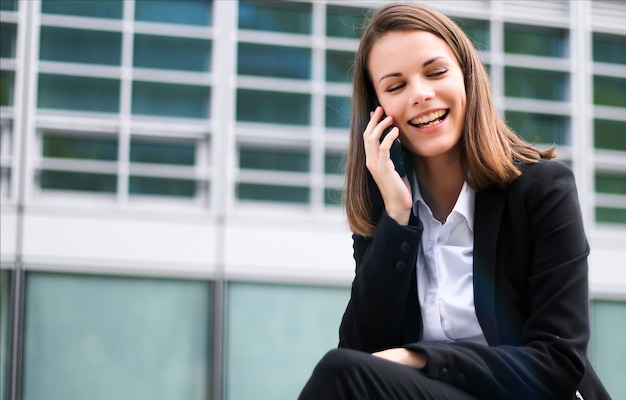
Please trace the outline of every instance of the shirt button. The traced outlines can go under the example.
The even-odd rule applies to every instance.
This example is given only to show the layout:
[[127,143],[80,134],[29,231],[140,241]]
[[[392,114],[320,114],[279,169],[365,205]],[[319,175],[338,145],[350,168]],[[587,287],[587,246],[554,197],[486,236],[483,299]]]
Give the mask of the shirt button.
[[407,242],[403,242],[400,247],[401,251],[405,253],[408,253],[411,249],[411,245]]
[[439,378],[442,380],[446,380],[448,377],[448,372],[447,368],[442,368],[439,373]]
[[407,263],[405,261],[401,260],[396,263],[396,269],[401,272],[402,272],[406,271],[407,267]]

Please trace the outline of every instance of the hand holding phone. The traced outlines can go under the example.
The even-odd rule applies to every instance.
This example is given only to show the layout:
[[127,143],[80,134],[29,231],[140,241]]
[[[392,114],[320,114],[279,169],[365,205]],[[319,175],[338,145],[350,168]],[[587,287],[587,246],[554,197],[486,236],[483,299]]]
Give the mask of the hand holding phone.
[[[390,158],[394,164],[395,168],[399,175],[403,178],[407,175],[406,171],[407,171],[405,163],[406,154],[404,149],[399,138],[396,138],[393,143],[390,150]],[[381,136],[380,140],[381,144],[386,135],[392,130],[394,126],[392,125],[384,130]],[[381,120],[384,120],[386,118],[386,114],[383,114]]]

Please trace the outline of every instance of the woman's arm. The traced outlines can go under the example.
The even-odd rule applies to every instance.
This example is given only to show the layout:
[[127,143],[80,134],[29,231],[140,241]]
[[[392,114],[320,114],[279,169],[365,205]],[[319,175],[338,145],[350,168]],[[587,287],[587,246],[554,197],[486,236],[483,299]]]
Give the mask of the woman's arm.
[[[407,297],[410,291],[415,289],[415,262],[422,231],[421,226],[409,225],[400,225],[383,211],[374,236],[370,238],[354,235],[354,257],[356,264],[356,272],[352,286],[351,297],[340,326],[340,339],[339,346],[370,352],[404,344],[403,340],[407,310]],[[418,224],[418,220],[412,220],[411,224]],[[417,307],[417,296],[415,296],[415,306]]]

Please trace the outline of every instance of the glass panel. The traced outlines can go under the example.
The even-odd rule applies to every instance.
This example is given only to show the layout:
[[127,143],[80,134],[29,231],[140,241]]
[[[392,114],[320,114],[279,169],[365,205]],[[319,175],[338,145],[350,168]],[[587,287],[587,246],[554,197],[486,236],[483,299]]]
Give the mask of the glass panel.
[[311,33],[312,7],[311,3],[290,2],[267,0],[262,1],[252,0],[239,0],[239,29],[246,29],[283,32],[306,34]]
[[332,37],[356,38],[360,38],[365,22],[368,9],[360,8],[327,5],[326,26],[326,35]]
[[309,126],[310,120],[311,94],[305,94],[264,91],[260,90],[238,89],[237,94],[237,120],[242,121],[274,123],[300,125]]
[[594,367],[608,391],[614,399],[620,398],[620,394],[626,393],[626,381],[623,376],[626,369],[626,346],[624,346],[624,333],[626,329],[626,302],[620,301],[596,300],[592,302],[592,328],[591,343]]
[[504,47],[506,53],[525,54],[538,56],[557,57],[565,57],[565,31],[545,28],[539,28],[535,26],[528,26],[509,24],[505,24]]
[[612,63],[626,65],[626,36],[614,35],[610,35],[595,33],[593,35],[593,60],[599,62]]
[[297,79],[310,79],[311,75],[311,49],[307,48],[267,45],[248,43],[238,43],[238,74],[243,75],[266,76]]
[[24,400],[55,400],[78,399],[103,400],[117,399],[156,400],[176,399],[205,400],[209,397],[210,357],[210,287],[207,282],[178,280],[58,274],[60,273],[28,273],[26,280],[23,395]]
[[626,224],[626,209],[622,209],[606,207],[596,207],[596,221],[602,223]]
[[206,26],[212,25],[213,0],[161,0],[157,1],[151,0],[136,0],[135,7],[135,19],[139,21],[156,22],[191,25]]
[[141,138],[132,138],[130,146],[130,162],[161,164],[184,165],[195,166],[195,145],[192,141],[187,143],[178,141],[152,140]]
[[38,107],[43,108],[118,113],[119,109],[120,85],[119,80],[98,78],[94,78],[47,74],[39,74]]
[[345,167],[345,153],[341,152],[335,152],[327,151],[324,159],[325,165],[324,169],[326,174],[343,175]]
[[1,70],[0,73],[0,106],[9,106],[13,105],[13,99],[14,77],[14,71]]
[[310,170],[310,155],[309,151],[301,150],[262,149],[255,148],[241,148],[239,152],[239,167],[243,169],[272,170],[280,171],[307,172]]
[[352,69],[353,69],[355,53],[342,51],[331,50],[327,50],[326,55],[326,80],[330,82],[342,82],[351,83],[353,75]]
[[242,200],[270,201],[300,203],[308,203],[310,195],[310,187],[299,187],[276,185],[272,185],[249,183],[239,183],[237,186],[237,197]]
[[9,371],[8,367],[9,363],[9,353],[10,349],[9,345],[9,341],[11,305],[11,274],[9,270],[0,270],[0,399],[7,399],[7,393],[8,387],[7,383],[9,378]]
[[331,188],[326,188],[325,193],[324,204],[327,206],[343,206],[343,190],[339,189]]
[[568,74],[563,72],[539,70],[511,67],[505,67],[505,95],[509,97],[516,97],[561,101],[566,100],[566,89]]
[[210,70],[211,62],[211,51],[212,43],[208,40],[136,34],[134,38],[134,50],[133,64],[135,67],[180,70],[205,72]]
[[605,76],[594,76],[593,82],[594,84],[594,103],[598,105],[602,105],[620,107],[626,107],[626,83],[626,79],[622,78],[609,77]]
[[10,23],[0,23],[0,58],[15,58],[15,50],[16,28],[17,30],[16,24]]
[[604,193],[622,195],[626,195],[626,173],[621,174],[617,173],[600,172],[596,172],[595,177],[595,191],[600,193]]
[[626,121],[595,119],[594,122],[594,131],[595,147],[603,149],[626,151]]
[[86,159],[112,161],[118,160],[118,138],[109,138],[86,136],[69,135],[45,134],[43,138],[43,157],[74,159]]
[[42,0],[42,12],[50,14],[62,14],[66,15],[90,17],[117,19],[121,19],[123,14],[123,0],[91,1],[93,0]]
[[473,42],[476,49],[481,50],[490,50],[490,25],[489,21],[479,20],[465,19],[457,20],[458,24],[462,29],[470,38]]
[[41,31],[40,59],[50,61],[85,63],[96,64],[115,65],[119,65],[121,61],[121,46],[122,34],[119,32],[96,31],[90,30],[50,27],[42,26]]
[[42,170],[40,176],[41,189],[81,191],[104,193],[115,193],[117,189],[117,176],[113,174],[96,173],[76,172],[64,171]]
[[568,143],[567,130],[568,132],[567,124],[568,118],[556,115],[528,113],[512,111],[506,111],[506,118],[507,122],[518,135],[531,144],[541,143],[562,145]]
[[149,82],[135,81],[133,85],[132,108],[132,113],[135,114],[175,117],[198,118],[208,118],[209,108],[210,88],[206,87],[177,84]]
[[[317,362],[327,351],[337,346],[338,338],[337,332],[341,317],[349,298],[349,288],[274,285],[268,284],[229,283],[228,295],[226,355],[227,359],[226,382],[227,400],[269,399],[276,400],[291,400],[297,397]],[[250,340],[250,332],[254,332],[254,340]]]
[[17,9],[17,0],[0,0],[0,10],[9,11],[16,11]]
[[154,195],[170,196],[190,198],[195,197],[196,184],[193,179],[164,178],[160,177],[130,176],[129,181],[129,194]]
[[326,96],[326,103],[325,126],[329,128],[348,128],[350,124],[351,110],[351,100],[349,97],[337,96]]

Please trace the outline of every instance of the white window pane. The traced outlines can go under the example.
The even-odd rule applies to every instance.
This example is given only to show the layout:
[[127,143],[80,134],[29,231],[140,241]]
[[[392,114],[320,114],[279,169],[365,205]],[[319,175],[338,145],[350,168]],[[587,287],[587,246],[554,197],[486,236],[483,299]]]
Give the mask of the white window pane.
[[29,273],[26,280],[23,396],[24,400],[56,400],[79,399],[101,400],[120,399],[147,400],[192,399],[203,400],[208,398],[210,371],[209,367],[210,331],[210,287],[207,282],[194,281],[58,274],[50,273]]
[[226,395],[227,400],[271,399],[276,400],[293,400],[297,397],[317,362],[326,352],[338,345],[338,330],[341,318],[349,297],[349,288],[318,287],[232,283],[228,289]]

